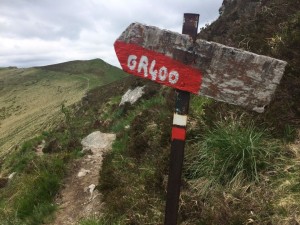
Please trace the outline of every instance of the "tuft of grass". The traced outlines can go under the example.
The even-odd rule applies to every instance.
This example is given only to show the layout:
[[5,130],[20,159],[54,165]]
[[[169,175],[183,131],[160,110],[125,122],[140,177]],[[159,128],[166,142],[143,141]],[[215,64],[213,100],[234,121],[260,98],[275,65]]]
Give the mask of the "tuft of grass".
[[233,117],[222,120],[204,134],[203,139],[196,142],[190,147],[190,151],[187,155],[187,163],[185,175],[189,179],[195,179],[205,177],[211,181],[215,181],[221,183],[229,183],[233,181],[239,176],[241,176],[250,181],[259,181],[259,172],[271,166],[272,165],[272,161],[277,155],[280,147],[277,141],[271,142],[266,130],[260,130],[255,127],[253,122],[244,122],[241,116],[240,118]]
[[296,132],[297,130],[292,126],[288,124],[286,124],[284,128],[283,135],[285,141],[287,142],[291,142],[295,140],[297,136],[297,132]]
[[275,213],[272,203],[274,196],[271,188],[264,182],[262,182],[258,185],[252,182],[245,183],[243,179],[239,178],[227,185],[213,184],[215,185],[206,191],[205,195],[201,192],[202,186],[200,179],[191,181],[186,185],[190,188],[185,188],[182,192],[180,206],[180,218],[185,222],[181,224],[200,224],[204,225],[219,224],[279,224],[271,222],[271,216]]
[[192,118],[193,117],[198,119],[202,119],[201,116],[202,118],[205,114],[204,107],[212,103],[213,101],[213,99],[201,96],[198,96],[192,95],[190,105]]
[[33,174],[24,175],[21,181],[22,183],[23,189],[18,192],[19,197],[15,201],[14,205],[17,210],[18,216],[22,219],[33,216],[34,220],[40,221],[40,219],[54,211],[55,206],[51,204],[53,198],[57,192],[60,186],[60,181],[63,174],[64,164],[63,160],[58,158],[54,158],[49,162],[45,160],[41,161],[35,163],[35,173]]

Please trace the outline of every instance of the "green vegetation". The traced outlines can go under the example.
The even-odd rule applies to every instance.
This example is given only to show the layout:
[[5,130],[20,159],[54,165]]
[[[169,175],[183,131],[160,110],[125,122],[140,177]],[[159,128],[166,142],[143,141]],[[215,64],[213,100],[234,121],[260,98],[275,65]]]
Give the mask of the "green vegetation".
[[94,60],[82,61],[74,61],[41,67],[38,67],[43,70],[56,72],[64,74],[68,74],[72,79],[81,79],[83,83],[88,83],[88,91],[94,88],[111,82],[117,80],[126,76],[124,72],[118,68],[114,67],[100,59],[92,59]]
[[[186,156],[185,162],[184,183],[180,205],[180,219],[183,224],[241,224],[251,221],[256,221],[262,224],[272,221],[282,208],[277,202],[290,196],[290,190],[281,190],[283,165],[291,163],[295,166],[294,157],[288,149],[283,145],[284,139],[280,140],[273,137],[271,132],[266,129],[257,128],[254,121],[248,115],[236,117],[233,110],[229,113],[231,117],[224,118],[220,117],[215,123],[205,121],[206,111],[213,103],[210,99],[194,97],[191,102],[191,113]],[[158,224],[163,221],[166,184],[166,177],[168,170],[169,137],[171,120],[167,125],[166,119],[171,117],[171,111],[163,101],[155,101],[158,96],[150,101],[157,103],[148,108],[140,104],[147,105],[148,101],[143,101],[134,108],[127,111],[126,116],[113,119],[122,125],[123,129],[116,130],[119,137],[115,143],[112,150],[105,158],[100,177],[100,189],[103,194],[107,205],[106,212],[102,220],[109,224]],[[155,115],[156,107],[160,109],[160,115],[167,115],[163,121]],[[298,187],[295,180],[290,188],[295,191]],[[299,199],[300,195],[293,192],[293,196]],[[123,123],[123,119],[133,121],[130,123]],[[126,131],[125,124],[132,124]],[[97,225],[97,219],[91,220]],[[279,188],[282,195],[277,195]],[[275,218],[280,222],[282,218]],[[286,217],[291,212],[286,212]],[[134,114],[135,119],[131,119]],[[269,174],[274,174],[270,178]]]
[[[42,135],[25,142],[20,148],[7,155],[3,160],[0,169],[2,176],[7,176],[15,171],[16,174],[13,180],[9,181],[8,185],[0,189],[0,218],[2,224],[19,224],[34,225],[46,223],[52,220],[52,214],[56,209],[53,200],[62,183],[63,178],[70,162],[76,158],[82,156],[80,140],[92,131],[98,128],[102,124],[106,124],[109,116],[103,112],[109,108],[118,106],[121,94],[131,83],[135,83],[135,79],[126,79],[100,88],[91,90],[81,102],[70,107],[66,107],[63,103],[60,107],[61,112],[64,117],[56,128],[48,132],[44,131]],[[114,121],[110,120],[116,131],[123,129],[135,117],[127,118],[124,117],[127,105],[122,108],[118,109],[113,117]],[[164,98],[160,97],[155,100],[151,99],[145,101],[138,110],[151,107]],[[119,94],[119,97],[112,97],[111,93],[111,89],[115,89],[115,94]],[[45,146],[42,153],[39,147],[43,142]],[[137,110],[135,114],[139,114]],[[109,114],[112,114],[110,110]]]
[[[254,8],[255,2],[246,0],[240,0],[228,5],[227,10],[220,18],[201,31],[200,37],[211,41],[215,41],[223,44],[248,50],[260,54],[266,55],[288,61],[288,66],[274,97],[270,105],[266,108],[266,112],[261,117],[261,122],[265,124],[267,123],[269,127],[274,127],[278,137],[282,137],[283,133],[287,126],[294,127],[299,127],[299,122],[300,104],[299,100],[300,92],[300,68],[299,63],[300,59],[299,50],[300,46],[299,35],[300,31],[299,27],[300,21],[300,17],[299,13],[300,9],[299,0],[294,0],[290,1],[286,0],[260,1]],[[217,112],[226,111],[226,108],[219,104],[213,109]]]
[[[102,192],[106,207],[101,218],[87,218],[80,223],[81,225],[108,224],[159,224],[163,221],[170,145],[170,135],[174,102],[172,90],[158,85],[130,77],[89,92],[82,102],[70,108],[63,105],[61,109],[64,116],[64,122],[56,129],[25,143],[21,149],[8,157],[1,169],[7,174],[17,172],[16,179],[6,187],[0,190],[1,199],[0,206],[2,210],[1,219],[7,224],[39,224],[51,221],[52,213],[56,209],[52,201],[59,188],[63,177],[70,161],[80,156],[80,140],[89,133],[99,128],[103,131],[115,132],[117,137],[112,150],[106,154],[100,176],[100,182],[97,188]],[[221,104],[227,109],[218,113],[212,112],[216,106],[214,101],[194,95],[191,101],[183,179],[183,186],[180,201],[180,224],[241,224],[250,223],[267,224],[271,222],[275,224],[284,224],[284,220],[290,223],[299,207],[297,203],[300,199],[299,189],[300,177],[297,172],[300,168],[297,162],[300,155],[297,149],[290,147],[294,131],[288,126],[280,138],[266,122],[261,128],[261,119],[254,114],[240,112],[236,108]],[[145,95],[133,106],[127,104],[119,106],[120,99],[129,87],[146,85]],[[35,149],[45,139],[44,155],[37,155]]]
[[[150,99],[142,101],[124,115],[119,114],[114,120],[117,123],[112,123],[111,129],[117,133],[119,137],[113,145],[113,150],[106,155],[101,176],[100,190],[104,195],[104,199],[111,203],[107,204],[108,212],[103,220],[108,224],[124,224],[125,220],[137,224],[146,224],[149,217],[158,224],[162,220],[163,194],[159,187],[159,183],[162,178],[160,172],[160,166],[165,164],[164,146],[160,143],[169,143],[166,139],[169,131],[163,128],[164,122],[171,115],[161,110],[165,103],[165,99],[159,94]],[[149,192],[153,193],[149,196]],[[132,185],[128,186],[129,182]]]
[[186,176],[190,179],[198,179],[204,176],[219,183],[230,183],[239,177],[242,177],[250,181],[259,181],[259,172],[266,168],[271,168],[273,163],[273,159],[277,156],[280,145],[277,140],[272,139],[266,130],[259,130],[250,122],[246,122],[242,117],[238,118],[234,117],[219,121],[216,125],[205,133],[198,141],[192,140],[191,146],[189,147],[188,162]]
[[35,149],[46,136],[40,136],[24,143],[20,151],[14,153],[9,156],[0,170],[10,173],[15,172],[16,174],[13,180],[4,188],[0,189],[1,200],[0,203],[0,212],[1,224],[42,224],[47,221],[48,216],[56,209],[55,205],[53,203],[53,198],[59,189],[66,167],[66,163],[70,158],[67,154],[39,155],[36,154]]
[[27,139],[37,135],[44,130],[52,128],[63,116],[60,110],[62,104],[69,106],[79,101],[88,91],[93,89],[98,86],[104,85],[125,77],[125,73],[119,69],[109,65],[100,59],[86,61],[76,61],[42,67],[25,69],[11,68],[1,68],[0,74],[0,155],[4,155],[8,151],[12,150],[13,148]]
[[[76,112],[82,103],[75,104],[89,91],[93,91],[94,87],[106,84],[126,76],[122,71],[107,64],[100,60],[92,60],[90,61],[72,62],[64,63],[62,67],[56,65],[55,70],[50,66],[38,68],[21,69],[15,68],[3,68],[0,72],[0,87],[1,117],[0,148],[2,157],[0,167],[1,178],[13,173],[16,174],[12,180],[8,180],[8,184],[0,189],[0,218],[1,224],[17,224],[36,225],[51,221],[52,213],[57,209],[53,202],[55,196],[60,188],[70,161],[82,155],[80,141],[87,132],[80,127],[91,126],[91,114],[77,118]],[[12,151],[8,154],[5,150],[11,145],[41,132],[43,131],[41,135],[23,143],[20,147],[14,146]],[[54,124],[56,128],[47,133],[49,126]],[[41,145],[45,145],[41,151]],[[55,125],[59,121],[59,125]]]
[[[61,111],[64,117],[59,126],[55,129],[49,132],[45,132],[41,135],[25,142],[21,147],[6,156],[4,162],[1,166],[1,174],[7,174],[16,173],[15,177],[4,188],[0,189],[0,214],[1,224],[15,224],[34,225],[43,224],[51,221],[56,207],[53,201],[58,191],[61,187],[62,181],[68,168],[70,162],[82,155],[80,141],[84,132],[81,128],[76,133],[76,126],[83,123],[88,124],[89,116],[82,117],[82,120],[75,119],[75,113],[76,105],[72,108],[61,105]],[[42,150],[40,145],[44,145]]]
[[[179,223],[183,225],[240,224],[287,225],[300,223],[300,191],[299,102],[300,91],[299,74],[299,1],[275,0],[277,1],[260,1],[262,7],[256,9],[256,17],[245,12],[237,12],[236,4],[221,18],[203,31],[209,39],[213,39],[223,43],[227,41],[232,45],[287,60],[289,65],[273,101],[262,115],[246,111],[238,107],[216,102],[199,96],[192,97],[190,108],[184,170],[180,200]],[[129,77],[121,81],[114,82],[89,91],[81,102],[70,108],[65,104],[59,103],[66,120],[54,130],[25,143],[22,148],[6,158],[0,170],[5,174],[17,171],[16,178],[4,188],[0,189],[0,219],[6,224],[39,224],[51,220],[51,213],[56,209],[52,204],[53,198],[59,187],[69,161],[80,156],[80,139],[93,131],[98,130],[117,133],[117,137],[112,150],[106,154],[97,188],[102,192],[106,207],[101,218],[85,218],[80,225],[125,224],[159,224],[163,222],[170,147],[170,135],[174,102],[173,90],[145,81]],[[119,106],[120,98],[129,88],[145,85],[146,94],[136,104]],[[78,80],[87,80],[76,72],[82,67],[77,67],[75,61],[70,64],[60,64],[39,69],[51,74],[63,70]],[[35,149],[43,139],[46,144],[44,157],[36,155]],[[93,66],[96,61],[91,61],[81,68],[93,68],[85,74],[104,71]],[[12,108],[6,105],[0,109],[1,118],[9,116]],[[17,98],[9,95],[11,102],[18,102]],[[10,67],[11,72],[18,69]],[[19,108],[17,103],[14,110]]]

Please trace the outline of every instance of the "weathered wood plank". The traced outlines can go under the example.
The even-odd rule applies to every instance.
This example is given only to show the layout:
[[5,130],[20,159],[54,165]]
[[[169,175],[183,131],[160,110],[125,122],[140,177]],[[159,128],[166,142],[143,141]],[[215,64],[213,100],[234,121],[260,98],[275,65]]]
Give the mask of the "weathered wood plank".
[[[242,106],[260,113],[264,111],[264,107],[268,105],[282,77],[287,63],[284,61],[238,49],[212,42],[208,42],[204,40],[198,40],[194,43],[189,36],[137,23],[133,23],[128,27],[116,41],[115,46],[118,57],[124,70],[131,73],[129,61],[120,60],[121,55],[126,53],[121,53],[117,45],[121,43],[125,46],[127,53],[126,57],[135,53],[135,46],[139,47],[140,55],[144,52],[147,53],[163,54],[164,56],[198,70],[195,74],[190,77],[191,82],[185,82],[189,80],[189,69],[179,73],[182,78],[180,86],[178,82],[174,87],[179,89],[188,91],[213,98],[219,101],[223,101],[228,103]],[[159,70],[156,66],[160,63],[156,60],[156,64],[148,64],[148,71],[152,65],[152,71]],[[190,91],[189,87],[192,83],[199,86],[196,91]],[[140,69],[140,73],[135,75],[142,76],[143,69]],[[165,60],[162,56],[158,61]],[[198,80],[193,76],[199,76]],[[156,82],[163,83],[156,79]],[[169,61],[167,66],[171,66]],[[172,86],[172,84],[166,84],[167,85]]]

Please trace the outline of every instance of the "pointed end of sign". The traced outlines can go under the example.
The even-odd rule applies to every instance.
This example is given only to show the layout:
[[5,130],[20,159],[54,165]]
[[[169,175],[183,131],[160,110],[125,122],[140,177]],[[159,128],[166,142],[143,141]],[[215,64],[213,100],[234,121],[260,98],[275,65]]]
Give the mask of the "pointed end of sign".
[[129,72],[125,66],[126,62],[126,58],[125,60],[122,52],[124,51],[122,45],[123,47],[125,43],[117,39],[114,43],[114,47],[116,55],[121,66],[122,70],[128,73]]

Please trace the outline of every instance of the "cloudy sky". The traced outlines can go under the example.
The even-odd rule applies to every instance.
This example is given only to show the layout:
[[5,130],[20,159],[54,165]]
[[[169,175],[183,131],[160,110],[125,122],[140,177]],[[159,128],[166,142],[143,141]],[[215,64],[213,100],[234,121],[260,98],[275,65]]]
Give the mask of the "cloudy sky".
[[183,13],[200,13],[200,27],[215,20],[218,16],[218,10],[221,5],[223,0],[61,0],[57,1],[53,0],[0,0],[0,67],[11,66],[26,67],[46,65],[73,60],[86,60],[96,58],[100,58],[111,64],[120,67],[115,55],[113,47],[114,42],[130,23],[134,22],[138,22],[178,32],[181,32]]

